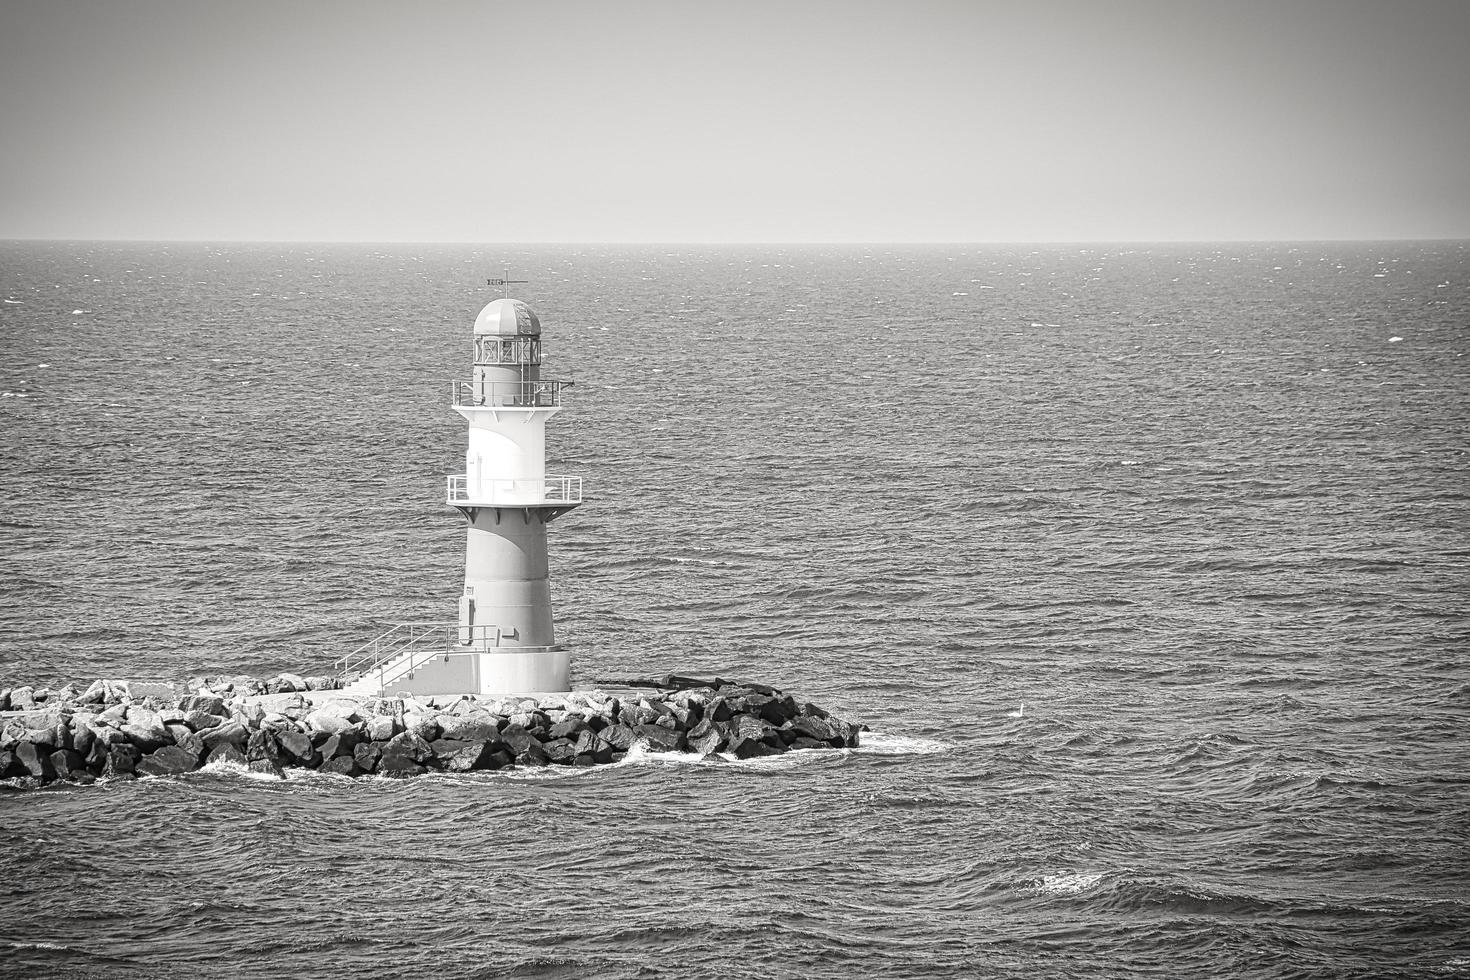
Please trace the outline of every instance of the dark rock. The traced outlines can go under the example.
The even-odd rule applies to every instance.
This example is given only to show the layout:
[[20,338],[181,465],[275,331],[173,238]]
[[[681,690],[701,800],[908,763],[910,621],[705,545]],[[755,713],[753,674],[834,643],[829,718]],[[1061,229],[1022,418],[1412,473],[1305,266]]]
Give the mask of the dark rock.
[[180,746],[190,751],[197,757],[203,756],[207,748],[201,737],[186,725],[181,723],[167,725],[166,728],[176,745]]
[[272,762],[279,768],[282,758],[282,752],[274,736],[267,730],[261,729],[250,732],[245,750],[245,754],[249,762],[264,761]]
[[779,727],[788,720],[797,716],[799,709],[795,699],[787,695],[780,697],[774,697],[762,704],[759,710],[760,717],[771,725]]
[[51,753],[49,758],[58,779],[68,781],[80,781],[84,776],[90,778],[91,774],[87,769],[85,757],[76,751],[69,749],[60,749]]
[[381,754],[381,747],[377,744],[370,742],[365,742],[355,746],[352,753],[355,763],[362,772],[372,773],[376,768]]
[[599,734],[588,728],[580,733],[575,744],[575,751],[578,758],[585,756],[589,757],[600,763],[609,762],[615,747]]
[[729,750],[739,759],[747,759],[779,754],[780,750],[772,747],[762,741],[755,739],[733,739],[730,743]]
[[317,768],[323,761],[307,733],[292,729],[276,734],[276,740],[287,757],[282,762],[288,761],[295,765],[303,765],[307,768]]
[[544,744],[545,753],[553,763],[562,764],[568,764],[577,756],[576,745],[570,738],[556,738]]
[[[402,777],[424,774],[428,769],[416,760],[412,747],[395,741],[387,744],[377,762],[376,771],[379,775]],[[404,733],[411,737],[411,733]]]
[[486,769],[495,770],[506,768],[514,765],[516,759],[503,747],[489,753],[484,760]]
[[578,754],[572,761],[573,767],[591,767],[597,765],[598,761],[593,756],[586,754]]
[[134,770],[140,775],[162,776],[183,774],[200,768],[200,756],[181,745],[168,745],[144,756],[137,764]]
[[203,761],[207,764],[221,763],[235,765],[248,768],[249,761],[243,751],[236,744],[225,742],[207,751]]
[[682,751],[687,745],[684,733],[656,724],[643,724],[634,729],[634,733],[637,739],[646,743],[650,751],[659,752]]
[[534,734],[518,724],[509,724],[500,733],[500,738],[514,756],[519,757],[533,743],[540,745],[540,741]]
[[798,738],[804,738],[822,743],[834,747],[839,747],[844,744],[844,734],[839,724],[835,724],[829,719],[812,715],[800,714],[786,723],[783,727],[789,732],[794,732]]
[[549,730],[550,740],[565,739],[575,739],[578,734],[586,728],[586,721],[580,716],[571,716],[551,726]]
[[410,731],[406,731],[392,738],[383,748],[382,756],[385,760],[390,753],[403,756],[418,764],[426,764],[434,758],[434,751],[430,743]]
[[806,749],[828,749],[832,747],[825,741],[821,741],[804,736],[798,736],[789,743],[789,748],[793,750]]
[[13,750],[0,750],[0,779],[21,777],[29,774],[29,770],[18,760]]
[[637,740],[637,735],[631,727],[620,724],[604,728],[599,734],[603,740],[610,744],[615,751],[626,752]]
[[321,759],[326,761],[343,756],[351,757],[358,742],[357,735],[349,731],[340,734],[328,736],[317,748]]
[[725,698],[721,697],[711,701],[705,710],[704,718],[714,722],[728,722],[733,715],[731,705]]
[[232,744],[239,746],[247,744],[252,734],[251,730],[247,728],[237,720],[230,719],[217,726],[201,730],[197,734],[207,749],[212,750],[222,744]]
[[483,741],[474,741],[441,739],[431,744],[432,750],[440,768],[454,772],[466,772],[485,768],[484,760],[491,750],[490,743]]
[[541,766],[548,765],[551,760],[545,749],[540,742],[533,740],[524,750],[516,754],[515,761],[518,765]]
[[[686,742],[689,750],[704,756],[712,755],[724,750],[728,741],[714,725],[708,725],[696,736],[693,729],[686,737]],[[697,731],[704,723],[696,727]]]
[[101,774],[105,778],[111,778],[132,775],[142,754],[137,747],[129,743],[118,743],[109,747],[107,751],[107,758],[103,765]]
[[50,758],[50,749],[46,746],[40,746],[28,741],[22,741],[15,747],[14,754],[16,759],[32,777],[42,782],[48,782],[56,779],[56,772]]
[[326,760],[321,766],[319,771],[339,774],[352,777],[359,776],[362,772],[352,755],[343,755]]

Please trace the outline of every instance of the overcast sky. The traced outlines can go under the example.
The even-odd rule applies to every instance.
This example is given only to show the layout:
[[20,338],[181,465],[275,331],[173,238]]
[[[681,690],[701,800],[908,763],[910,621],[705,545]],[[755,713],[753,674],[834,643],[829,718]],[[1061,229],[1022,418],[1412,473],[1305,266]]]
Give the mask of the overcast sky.
[[592,2],[322,2],[318,0],[0,0],[0,238],[538,242],[1081,241],[1470,237],[1470,2],[1405,0],[967,2],[963,0]]

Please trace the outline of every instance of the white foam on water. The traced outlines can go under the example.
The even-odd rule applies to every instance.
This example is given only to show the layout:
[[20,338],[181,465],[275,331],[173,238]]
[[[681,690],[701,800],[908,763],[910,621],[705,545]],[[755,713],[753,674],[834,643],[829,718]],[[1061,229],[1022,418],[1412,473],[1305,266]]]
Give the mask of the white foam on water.
[[1097,884],[1103,877],[1103,872],[1074,872],[1042,876],[1033,887],[1037,893],[1051,895],[1077,895]]
[[952,748],[950,744],[938,740],[912,736],[906,736],[874,731],[861,734],[859,747],[854,751],[858,754],[899,755],[922,755],[943,753]]

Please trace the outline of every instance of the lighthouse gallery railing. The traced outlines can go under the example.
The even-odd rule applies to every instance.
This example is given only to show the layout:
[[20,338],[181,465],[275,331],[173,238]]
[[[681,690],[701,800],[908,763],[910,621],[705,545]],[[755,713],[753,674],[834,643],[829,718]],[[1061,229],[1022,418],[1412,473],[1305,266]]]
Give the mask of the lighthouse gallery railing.
[[582,480],[581,476],[547,475],[541,481],[529,480],[499,479],[484,480],[472,491],[467,474],[456,474],[446,477],[447,499],[449,504],[474,504],[494,506],[534,506],[544,504],[574,504],[582,501]]
[[560,407],[562,389],[572,387],[573,381],[539,380],[520,382],[488,381],[456,381],[451,383],[453,405],[463,407],[493,407],[526,408]]

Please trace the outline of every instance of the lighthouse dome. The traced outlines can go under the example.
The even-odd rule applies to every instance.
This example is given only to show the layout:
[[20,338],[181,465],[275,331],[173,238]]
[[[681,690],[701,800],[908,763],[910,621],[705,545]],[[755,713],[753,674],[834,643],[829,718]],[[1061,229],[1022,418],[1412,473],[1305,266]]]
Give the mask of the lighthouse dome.
[[474,335],[515,336],[538,336],[541,331],[538,317],[525,302],[503,297],[488,304],[478,314],[474,327]]

